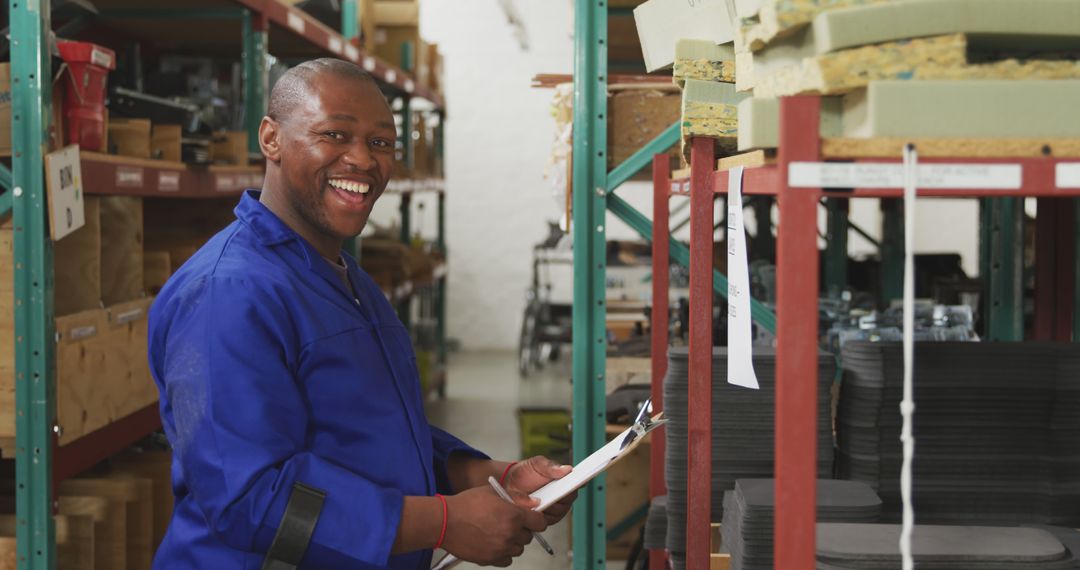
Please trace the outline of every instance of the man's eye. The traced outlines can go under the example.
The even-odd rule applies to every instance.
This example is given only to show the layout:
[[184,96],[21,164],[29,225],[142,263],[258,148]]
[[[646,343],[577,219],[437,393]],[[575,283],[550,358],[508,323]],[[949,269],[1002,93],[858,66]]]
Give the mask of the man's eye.
[[338,131],[328,131],[323,134],[327,137],[337,141],[342,141],[346,139],[345,133]]
[[388,140],[382,139],[374,139],[371,143],[372,146],[376,148],[391,148],[394,146]]

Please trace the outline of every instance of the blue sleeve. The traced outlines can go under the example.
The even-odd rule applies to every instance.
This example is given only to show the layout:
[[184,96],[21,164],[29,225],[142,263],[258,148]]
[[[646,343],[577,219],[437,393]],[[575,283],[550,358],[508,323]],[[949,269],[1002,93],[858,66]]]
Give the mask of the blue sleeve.
[[431,427],[434,455],[434,468],[437,491],[443,494],[453,494],[464,489],[454,490],[450,484],[447,468],[448,458],[455,452],[464,453],[484,460],[491,459],[487,455],[473,448],[454,436],[434,426]]
[[265,553],[273,539],[295,482],[301,482],[326,492],[326,500],[304,560],[306,566],[331,569],[357,567],[358,562],[377,567],[386,566],[398,528],[404,499],[399,490],[383,487],[305,449],[309,412],[293,371],[301,346],[283,301],[252,280],[213,278],[192,284],[185,293],[172,300],[173,308],[164,308],[167,329],[161,373],[171,417],[173,445],[188,489],[215,536],[234,549]]

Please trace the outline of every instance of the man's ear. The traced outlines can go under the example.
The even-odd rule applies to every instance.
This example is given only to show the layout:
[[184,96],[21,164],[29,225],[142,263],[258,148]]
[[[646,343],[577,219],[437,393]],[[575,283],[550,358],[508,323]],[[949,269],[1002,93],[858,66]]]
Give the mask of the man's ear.
[[268,116],[264,116],[259,127],[258,135],[261,152],[269,161],[276,163],[280,161],[280,137],[281,133],[280,124],[276,121]]

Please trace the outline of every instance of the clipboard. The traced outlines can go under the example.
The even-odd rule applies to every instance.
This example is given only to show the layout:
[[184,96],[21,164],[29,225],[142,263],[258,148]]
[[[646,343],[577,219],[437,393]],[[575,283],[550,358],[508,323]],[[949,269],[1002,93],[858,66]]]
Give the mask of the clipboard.
[[[573,467],[572,471],[562,478],[553,481],[529,495],[532,498],[537,499],[541,502],[534,510],[542,512],[557,502],[585,485],[628,455],[642,443],[644,436],[667,422],[662,412],[650,418],[646,417],[641,418],[602,447]],[[452,554],[447,554],[431,570],[447,570],[462,562]]]

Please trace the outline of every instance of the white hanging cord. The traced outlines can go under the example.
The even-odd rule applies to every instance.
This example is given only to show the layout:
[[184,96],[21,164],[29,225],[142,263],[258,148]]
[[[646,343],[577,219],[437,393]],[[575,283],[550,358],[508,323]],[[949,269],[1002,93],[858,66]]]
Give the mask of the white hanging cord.
[[913,428],[913,418],[915,407],[913,393],[914,327],[914,263],[915,203],[918,165],[917,154],[913,145],[906,144],[903,151],[904,181],[903,209],[905,237],[903,299],[903,399],[900,405],[902,420],[901,440],[903,449],[903,459],[900,479],[903,510],[902,529],[900,539],[900,548],[903,570],[913,570],[912,536],[914,528],[914,518],[912,480],[912,467],[915,443]]

